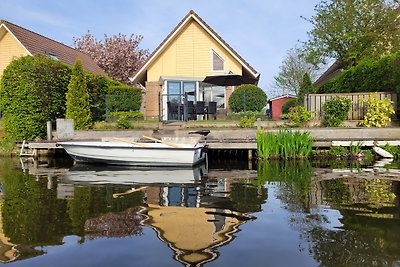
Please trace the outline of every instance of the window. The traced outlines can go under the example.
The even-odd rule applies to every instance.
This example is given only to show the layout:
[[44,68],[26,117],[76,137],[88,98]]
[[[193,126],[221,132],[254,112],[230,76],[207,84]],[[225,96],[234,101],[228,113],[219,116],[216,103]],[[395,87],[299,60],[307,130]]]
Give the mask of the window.
[[58,61],[59,61],[59,58],[54,54],[49,52],[45,53],[52,59]]
[[212,51],[212,67],[213,71],[224,71],[224,62],[223,58],[219,55],[213,50]]

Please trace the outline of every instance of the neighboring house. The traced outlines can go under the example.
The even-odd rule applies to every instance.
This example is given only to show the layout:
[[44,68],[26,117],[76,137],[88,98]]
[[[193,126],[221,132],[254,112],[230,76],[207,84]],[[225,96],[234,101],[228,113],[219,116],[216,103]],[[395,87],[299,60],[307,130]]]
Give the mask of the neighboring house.
[[283,104],[292,99],[297,99],[297,97],[293,95],[288,94],[286,95],[280,96],[272,98],[268,100],[269,109],[271,114],[271,118],[275,120],[279,120],[282,114],[282,108]]
[[342,61],[338,60],[336,60],[313,84],[315,87],[319,87],[338,75],[342,72],[344,68],[344,64]]
[[36,33],[4,20],[0,20],[0,78],[4,70],[10,63],[15,58],[29,55],[33,56],[39,54],[47,56],[64,63],[73,66],[78,58],[81,60],[83,67],[85,71],[100,74],[106,74],[89,56],[79,51],[68,46],[48,38]]
[[259,73],[251,66],[235,51],[207,24],[193,11],[190,11],[155,50],[131,80],[145,88],[145,118],[159,118],[163,120],[182,119],[182,116],[177,116],[182,110],[175,111],[176,106],[181,107],[185,101],[194,104],[195,110],[201,111],[200,104],[211,103],[219,109],[228,109],[228,100],[234,88],[211,86],[202,82],[206,76],[233,73],[259,80]]

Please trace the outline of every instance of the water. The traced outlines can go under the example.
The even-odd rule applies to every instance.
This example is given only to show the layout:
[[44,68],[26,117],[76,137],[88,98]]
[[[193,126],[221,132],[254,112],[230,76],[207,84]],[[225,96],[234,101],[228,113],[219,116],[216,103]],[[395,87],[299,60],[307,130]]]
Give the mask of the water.
[[[240,161],[223,162],[211,159],[209,169],[202,165],[192,170],[176,170],[170,169],[150,170],[102,166],[73,165],[68,158],[46,162],[25,162],[22,166],[18,159],[3,159],[0,163],[1,196],[0,241],[0,261],[11,266],[185,266],[400,266],[400,234],[399,185],[400,175],[398,166],[389,164],[386,168],[343,163],[327,167],[326,163],[294,162],[271,162],[258,165]],[[168,184],[159,179],[169,180]]]

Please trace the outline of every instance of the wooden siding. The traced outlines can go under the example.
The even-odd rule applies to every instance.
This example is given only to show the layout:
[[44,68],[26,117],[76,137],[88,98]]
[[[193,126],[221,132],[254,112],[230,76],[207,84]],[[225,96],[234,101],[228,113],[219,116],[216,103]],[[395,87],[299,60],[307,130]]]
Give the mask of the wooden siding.
[[27,51],[24,49],[10,33],[6,32],[2,38],[0,40],[0,77],[1,77],[4,70],[10,63],[14,58],[18,58],[19,57],[28,55]]
[[[349,98],[352,102],[352,106],[348,115],[347,120],[362,120],[367,112],[367,107],[366,103],[362,102],[362,98],[369,98],[370,92],[364,93],[353,93],[331,94],[310,94],[305,97],[304,105],[308,111],[312,111],[314,119],[318,120],[322,120],[323,115],[322,110],[324,103],[329,100],[336,96],[344,97]],[[397,105],[397,97],[396,93],[388,92],[377,92],[376,95],[378,99],[382,99],[387,98],[393,101],[393,105],[396,111]],[[392,116],[395,118],[396,114]]]
[[[210,35],[193,19],[158,57],[148,69],[147,76],[149,81],[158,81],[161,76],[184,77],[201,78],[209,75],[227,73],[230,71],[237,74],[242,74],[242,65],[236,60]],[[225,69],[221,72],[212,71],[212,49],[224,59],[225,63]]]

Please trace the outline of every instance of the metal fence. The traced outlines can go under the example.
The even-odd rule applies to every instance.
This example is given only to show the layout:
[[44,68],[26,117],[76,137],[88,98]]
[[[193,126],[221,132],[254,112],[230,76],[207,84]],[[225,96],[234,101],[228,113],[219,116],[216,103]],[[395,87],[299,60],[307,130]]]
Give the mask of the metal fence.
[[[337,96],[349,98],[352,102],[352,105],[348,115],[347,120],[362,120],[367,112],[367,104],[361,100],[364,99],[368,99],[371,94],[375,94],[377,99],[383,99],[387,98],[393,101],[393,105],[396,111],[397,107],[397,94],[392,92],[375,92],[373,93],[369,92],[364,93],[345,93],[323,94],[309,94],[305,96],[304,105],[307,110],[313,112],[313,117],[317,120],[321,120],[323,115],[322,110],[324,103]],[[396,118],[396,114],[394,114],[392,118]]]

